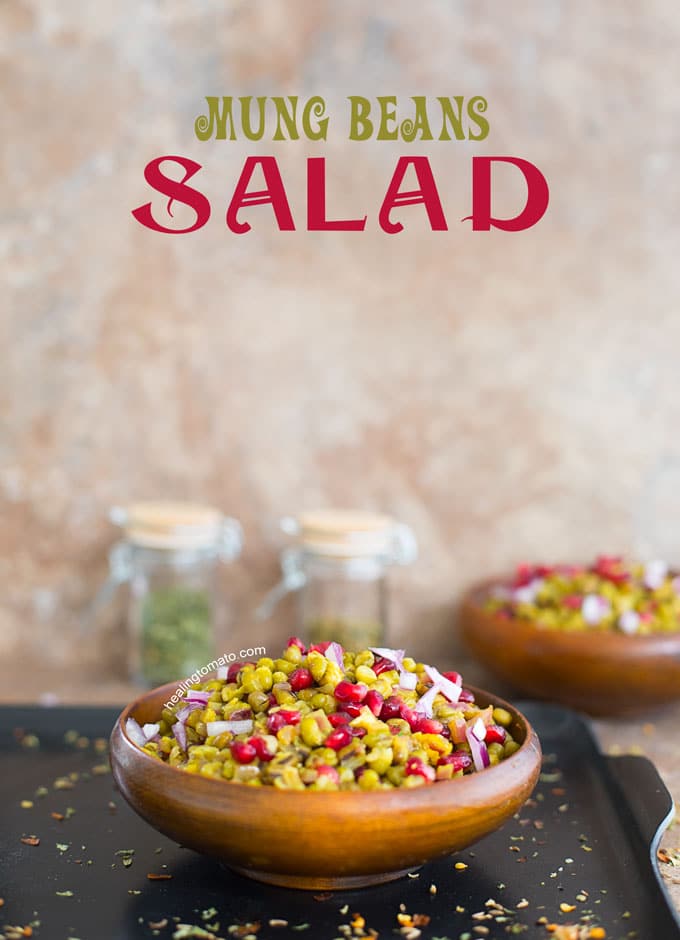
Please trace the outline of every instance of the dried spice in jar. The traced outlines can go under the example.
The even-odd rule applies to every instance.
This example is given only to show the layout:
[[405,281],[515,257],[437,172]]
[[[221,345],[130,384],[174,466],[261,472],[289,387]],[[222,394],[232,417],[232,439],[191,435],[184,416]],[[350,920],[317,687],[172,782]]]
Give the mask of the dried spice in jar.
[[132,679],[147,687],[185,678],[215,658],[215,623],[223,602],[217,588],[218,563],[236,558],[241,550],[242,538],[240,524],[211,507],[192,504],[148,502],[113,510],[110,518],[124,529],[125,539],[116,545],[110,555],[110,583],[128,585],[129,668]]

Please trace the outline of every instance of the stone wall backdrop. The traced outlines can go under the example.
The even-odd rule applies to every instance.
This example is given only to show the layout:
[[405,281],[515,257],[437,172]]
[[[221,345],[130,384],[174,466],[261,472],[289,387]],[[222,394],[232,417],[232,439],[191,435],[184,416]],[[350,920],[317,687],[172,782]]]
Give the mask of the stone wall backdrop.
[[[672,0],[599,4],[581,0],[310,2],[299,0],[147,0],[102,4],[57,0],[4,0],[0,3],[1,201],[0,655],[6,674],[43,668],[63,684],[83,675],[120,676],[121,620],[114,609],[84,624],[116,533],[107,520],[108,507],[132,499],[166,497],[212,502],[242,520],[248,541],[244,557],[224,575],[237,617],[225,650],[257,637],[265,644],[288,633],[293,606],[266,627],[253,627],[252,608],[277,578],[276,518],[297,509],[334,505],[387,510],[416,529],[422,546],[418,564],[394,577],[392,638],[424,657],[456,659],[452,620],[456,599],[471,581],[525,559],[579,559],[600,551],[679,550],[680,528],[658,525],[647,505],[680,516],[680,267],[678,263],[680,7]],[[349,142],[346,95],[399,95],[399,117],[410,117],[409,95],[485,95],[491,132],[484,142]],[[331,121],[328,143],[196,140],[193,123],[210,95],[324,95]],[[551,208],[538,226],[519,234],[470,232],[471,155],[510,154],[534,161],[551,183]],[[191,156],[205,167],[194,182],[209,195],[214,212],[207,226],[190,236],[162,236],[137,225],[130,211],[152,198],[142,168],[160,153]],[[390,237],[378,229],[377,213],[399,154],[429,155],[451,230],[431,233],[421,207],[402,211],[406,231]],[[248,211],[252,232],[238,237],[223,225],[226,207],[247,154],[273,154],[278,160],[299,230],[281,234],[268,207]],[[327,157],[329,214],[369,216],[365,233],[306,233],[305,157]],[[502,215],[518,197],[512,174],[499,174],[495,204]]]

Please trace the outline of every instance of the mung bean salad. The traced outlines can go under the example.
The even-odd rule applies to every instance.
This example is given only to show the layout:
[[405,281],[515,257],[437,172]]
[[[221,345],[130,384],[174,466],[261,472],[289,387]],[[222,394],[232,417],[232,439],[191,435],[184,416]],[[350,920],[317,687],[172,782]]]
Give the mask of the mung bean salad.
[[680,576],[665,561],[631,562],[617,556],[600,556],[591,564],[519,565],[511,581],[491,587],[485,602],[485,609],[509,620],[521,619],[547,629],[584,632],[593,631],[615,632],[630,635],[646,635],[680,630]]
[[148,755],[190,773],[251,786],[272,786],[279,789],[324,791],[414,788],[483,771],[511,756],[521,745],[511,736],[512,714],[504,708],[478,705],[458,672],[441,673],[435,668],[415,661],[402,650],[383,648],[346,651],[335,641],[306,646],[293,636],[279,658],[261,657],[257,662],[237,663],[219,669],[215,677],[194,685],[175,706],[163,709],[159,721],[141,726],[132,718],[127,720],[126,735]]

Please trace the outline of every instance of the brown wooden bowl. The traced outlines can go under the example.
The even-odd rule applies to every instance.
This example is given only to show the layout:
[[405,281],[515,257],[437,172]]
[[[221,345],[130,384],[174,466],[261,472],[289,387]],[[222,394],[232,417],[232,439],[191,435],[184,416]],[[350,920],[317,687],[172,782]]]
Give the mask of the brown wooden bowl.
[[156,829],[185,846],[216,857],[240,873],[265,882],[294,888],[317,889],[353,888],[394,880],[431,859],[463,849],[504,824],[529,798],[540,773],[541,751],[537,736],[524,716],[501,699],[473,689],[480,705],[494,704],[507,709],[514,716],[510,731],[522,745],[516,753],[498,765],[464,777],[419,788],[375,791],[285,791],[267,787],[259,788],[195,775],[152,758],[133,744],[124,731],[126,719],[133,716],[141,724],[157,720],[163,704],[178,687],[175,682],[146,693],[126,708],[116,723],[111,736],[111,763],[116,784],[132,808]]
[[637,714],[672,702],[680,698],[680,633],[660,633],[641,636],[610,632],[568,632],[543,628],[528,620],[503,618],[482,608],[491,587],[509,580],[498,578],[485,580],[466,594],[461,605],[458,621],[460,632],[468,648],[490,672],[524,694],[561,703],[597,716],[620,716]]

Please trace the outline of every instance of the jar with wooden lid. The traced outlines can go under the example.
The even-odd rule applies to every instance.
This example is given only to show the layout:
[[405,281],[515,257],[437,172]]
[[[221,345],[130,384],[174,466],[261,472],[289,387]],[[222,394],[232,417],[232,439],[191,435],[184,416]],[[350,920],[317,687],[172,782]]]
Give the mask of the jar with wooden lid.
[[123,529],[124,537],[110,552],[110,585],[127,584],[129,592],[127,614],[129,633],[129,672],[133,680],[148,687],[186,678],[215,659],[215,622],[222,603],[218,590],[218,566],[220,562],[231,562],[241,553],[243,532],[238,522],[209,506],[178,502],[142,502],[112,509],[110,519]]
[[364,512],[333,510],[319,510],[281,519],[281,528],[292,542],[281,554],[282,580],[267,596],[258,610],[259,619],[270,616],[278,600],[289,592],[298,592],[298,629],[307,644],[335,640],[347,648],[358,649],[385,644],[389,625],[388,572],[394,565],[408,565],[417,558],[417,542],[411,529],[386,515]]

